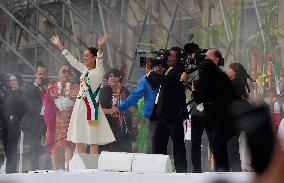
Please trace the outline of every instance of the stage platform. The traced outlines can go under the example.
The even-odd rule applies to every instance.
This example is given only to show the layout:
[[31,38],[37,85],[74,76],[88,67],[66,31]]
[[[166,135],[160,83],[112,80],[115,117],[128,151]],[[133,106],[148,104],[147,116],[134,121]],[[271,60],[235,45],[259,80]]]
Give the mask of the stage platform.
[[99,170],[82,170],[84,171],[70,172],[59,172],[49,171],[38,171],[26,173],[18,174],[11,174],[7,175],[3,174],[0,175],[0,183],[250,183],[254,175],[253,173],[215,173],[211,172],[205,173],[184,173],[145,173],[123,172],[107,172]]

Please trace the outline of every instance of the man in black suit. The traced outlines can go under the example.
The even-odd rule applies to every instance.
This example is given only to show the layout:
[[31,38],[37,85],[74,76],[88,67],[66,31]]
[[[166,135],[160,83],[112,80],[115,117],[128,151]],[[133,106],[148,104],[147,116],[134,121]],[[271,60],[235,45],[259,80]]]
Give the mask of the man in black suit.
[[227,143],[232,136],[238,131],[234,128],[231,116],[228,110],[232,102],[238,100],[239,98],[234,89],[228,77],[218,66],[222,58],[222,54],[218,49],[212,48],[207,51],[206,55],[206,59],[200,67],[199,76],[199,81],[197,86],[193,90],[193,97],[196,103],[200,104],[203,103],[204,107],[204,112],[206,113],[203,124],[206,129],[207,136],[210,143],[210,148],[212,152],[214,157],[214,161],[215,171],[222,172],[229,170],[227,148]]
[[46,127],[45,122],[43,117],[44,111],[43,96],[45,88],[48,82],[47,78],[48,70],[44,65],[41,64],[37,66],[35,76],[36,77],[34,82],[27,86],[25,93],[26,99],[28,106],[28,110],[23,120],[25,129],[27,129],[25,135],[28,136],[28,142],[30,146],[30,152],[28,155],[30,159],[31,163],[31,170],[44,169],[49,169],[48,165],[44,165],[44,167],[39,167],[39,158],[42,153],[45,153],[45,148],[42,147],[42,140],[45,139]]
[[167,59],[168,68],[164,74],[160,75],[152,71],[151,70],[149,65],[146,66],[147,78],[146,78],[152,87],[159,90],[156,101],[156,105],[153,112],[156,118],[157,125],[153,137],[153,154],[167,154],[167,145],[170,136],[174,144],[173,145],[174,160],[176,172],[187,172],[186,149],[185,150],[184,138],[183,119],[185,119],[187,114],[186,109],[186,101],[185,88],[182,81],[180,81],[182,73],[184,72],[184,66],[180,62],[181,49],[177,47],[173,47],[169,52],[168,61]]

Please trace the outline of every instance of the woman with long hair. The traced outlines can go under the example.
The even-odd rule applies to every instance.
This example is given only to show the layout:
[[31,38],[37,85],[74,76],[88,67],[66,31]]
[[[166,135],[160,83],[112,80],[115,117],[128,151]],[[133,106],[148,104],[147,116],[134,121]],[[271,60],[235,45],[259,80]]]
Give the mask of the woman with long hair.
[[[238,135],[233,137],[229,142],[229,156],[231,167],[233,171],[239,171],[240,167],[243,171],[252,171],[251,160],[251,156],[249,150],[249,149],[246,138],[246,134],[244,132],[240,132],[242,133]],[[231,63],[226,71],[226,73],[231,81],[231,83],[235,90],[238,95],[245,100],[248,100],[249,98],[250,89],[248,83],[248,79],[252,81],[254,80],[250,77],[250,76],[245,68],[240,63],[234,62],[235,63]]]
[[80,90],[76,100],[75,104],[70,121],[70,123],[67,134],[67,140],[71,141],[76,143],[76,148],[78,153],[86,153],[85,144],[90,144],[90,153],[94,154],[98,154],[98,145],[104,145],[109,143],[115,141],[115,139],[108,122],[98,100],[100,88],[101,86],[104,74],[105,74],[103,64],[103,48],[109,36],[105,35],[99,37],[98,44],[98,49],[91,47],[87,48],[84,52],[83,58],[84,64],[80,62],[74,57],[70,53],[67,49],[65,49],[58,36],[52,36],[51,42],[55,44],[60,49],[62,53],[70,64],[81,73],[80,84]]

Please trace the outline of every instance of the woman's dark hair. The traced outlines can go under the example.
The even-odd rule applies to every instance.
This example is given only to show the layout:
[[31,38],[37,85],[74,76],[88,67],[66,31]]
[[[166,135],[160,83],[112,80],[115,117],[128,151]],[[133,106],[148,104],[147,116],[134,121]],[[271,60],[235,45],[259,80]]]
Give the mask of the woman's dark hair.
[[236,74],[236,75],[235,79],[231,80],[234,82],[232,84],[238,86],[234,86],[237,91],[238,94],[243,97],[246,98],[248,97],[248,93],[250,92],[249,84],[248,86],[247,79],[248,79],[254,82],[255,82],[248,73],[246,69],[244,68],[242,64],[236,62],[229,64],[229,68],[231,68]]
[[90,47],[86,49],[90,51],[90,52],[93,56],[97,56],[98,49],[97,51],[97,49],[93,47]]
[[105,78],[108,80],[110,76],[110,74],[112,74],[116,77],[120,78],[121,76],[121,71],[115,68],[110,69],[105,75]]

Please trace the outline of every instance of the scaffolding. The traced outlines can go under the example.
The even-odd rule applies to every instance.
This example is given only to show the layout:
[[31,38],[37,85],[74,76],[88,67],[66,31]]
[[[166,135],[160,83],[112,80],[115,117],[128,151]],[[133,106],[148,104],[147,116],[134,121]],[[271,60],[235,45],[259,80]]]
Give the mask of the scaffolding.
[[[203,25],[201,19],[203,11],[208,11],[208,22],[211,22],[211,1],[183,0],[156,0],[152,1],[148,0],[0,0],[0,20],[1,18],[0,43],[1,48],[0,59],[1,71],[18,72],[26,76],[31,76],[34,72],[36,64],[41,61],[48,63],[51,70],[56,70],[52,74],[57,73],[56,67],[56,63],[48,60],[54,60],[58,63],[63,63],[64,59],[58,50],[50,42],[50,37],[54,34],[59,34],[62,39],[70,48],[73,54],[80,60],[84,49],[91,45],[96,45],[96,40],[100,34],[108,33],[110,38],[106,46],[106,61],[105,65],[107,68],[116,67],[123,63],[128,67],[127,78],[129,82],[136,83],[139,76],[144,71],[139,66],[134,50],[144,44],[149,43],[157,47],[157,43],[148,37],[152,37],[157,28],[165,35],[165,47],[172,45],[181,46],[190,40],[186,37],[182,37],[184,22],[189,22],[189,26],[197,25],[206,30],[207,26]],[[224,13],[222,0],[219,0],[220,11],[222,11],[222,19],[225,25],[227,39],[230,40],[230,35]],[[17,64],[25,69],[14,68]],[[7,59],[12,60],[7,64]],[[7,29],[10,30],[8,34]]]
[[[173,29],[175,22],[182,22],[186,17],[178,14],[186,11],[184,1],[179,0],[175,0],[175,5],[174,14],[169,7],[169,1],[165,0],[151,1],[125,0],[113,0],[109,1],[95,0],[85,0],[81,1],[75,0],[33,0],[15,1],[2,0],[0,4],[1,24],[1,53],[2,59],[1,66],[5,71],[10,70],[15,72],[15,63],[19,63],[25,67],[26,72],[21,74],[33,73],[38,62],[44,60],[43,56],[47,57],[60,63],[64,61],[58,50],[50,43],[51,32],[60,34],[62,39],[66,44],[70,45],[75,56],[80,60],[82,54],[85,48],[94,43],[96,38],[101,34],[107,33],[111,34],[108,44],[106,46],[107,68],[114,67],[118,67],[121,62],[126,62],[129,67],[128,77],[129,81],[135,82],[135,79],[132,81],[133,73],[139,73],[143,72],[138,63],[134,51],[136,47],[139,47],[138,43],[145,41],[145,32],[147,25],[158,25],[167,35],[167,45],[171,40],[175,45],[182,46],[183,42],[177,33],[182,31],[178,30],[174,34]],[[161,14],[157,16],[153,10],[153,6],[161,6],[170,18],[171,22],[169,26],[164,23],[160,18]],[[78,31],[80,27],[87,28],[88,38],[82,39]],[[15,62],[5,65],[4,61],[8,52]],[[193,19],[197,22],[195,17],[186,12],[187,20]],[[29,53],[28,57],[24,54],[27,49],[32,50],[33,54]],[[7,34],[7,28],[14,31]],[[43,24],[46,28],[42,28]],[[133,36],[131,39],[129,35]],[[11,56],[12,52],[14,56]]]

